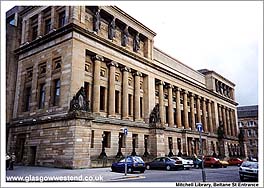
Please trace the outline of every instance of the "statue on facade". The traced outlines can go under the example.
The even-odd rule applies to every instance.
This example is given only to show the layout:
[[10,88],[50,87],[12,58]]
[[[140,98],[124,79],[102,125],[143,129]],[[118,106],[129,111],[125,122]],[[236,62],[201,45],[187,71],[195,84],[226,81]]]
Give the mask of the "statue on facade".
[[140,49],[140,41],[139,34],[138,32],[134,38],[133,45],[133,51],[136,52]]
[[83,87],[81,87],[79,91],[74,95],[70,103],[70,110],[68,111],[83,111],[90,112],[89,103],[89,101],[88,101]]
[[122,46],[127,46],[128,42],[129,32],[128,31],[128,27],[127,25],[123,32],[122,39]]
[[100,29],[101,23],[100,9],[98,9],[98,10],[95,14],[93,18],[93,29],[97,34]]
[[113,18],[113,19],[110,23],[108,27],[108,37],[111,41],[112,40],[115,38],[115,29],[116,25],[115,22],[115,18]]
[[149,122],[150,125],[155,127],[157,125],[155,124],[161,123],[160,115],[159,110],[159,104],[156,104],[156,105],[153,109],[150,115]]

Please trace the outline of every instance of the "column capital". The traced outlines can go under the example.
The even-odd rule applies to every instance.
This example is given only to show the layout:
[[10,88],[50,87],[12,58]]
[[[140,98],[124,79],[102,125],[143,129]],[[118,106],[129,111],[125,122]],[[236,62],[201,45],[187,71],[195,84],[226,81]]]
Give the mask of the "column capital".
[[207,101],[209,104],[213,102],[209,99],[207,99]]
[[112,62],[108,62],[107,64],[110,68],[110,66],[118,67],[118,63],[114,61],[110,61]]
[[190,97],[195,97],[195,94],[193,92],[189,92]]
[[206,102],[208,100],[204,97],[202,97],[202,101]]
[[197,95],[197,99],[201,100],[201,96]]
[[94,55],[93,57],[92,55],[92,60],[95,61],[104,61],[104,57],[100,55]]
[[157,82],[158,85],[165,85],[165,82],[160,80],[160,81]]
[[167,84],[166,86],[167,88],[171,88],[174,89],[174,86],[171,84]]
[[142,73],[138,71],[136,71],[132,74],[135,76],[137,76],[142,77]]
[[184,94],[188,94],[189,92],[187,90],[183,90],[183,92]]
[[181,92],[183,90],[181,88],[177,87],[176,86],[175,90]]
[[124,72],[131,72],[131,69],[128,67],[125,66],[121,68],[121,71]]

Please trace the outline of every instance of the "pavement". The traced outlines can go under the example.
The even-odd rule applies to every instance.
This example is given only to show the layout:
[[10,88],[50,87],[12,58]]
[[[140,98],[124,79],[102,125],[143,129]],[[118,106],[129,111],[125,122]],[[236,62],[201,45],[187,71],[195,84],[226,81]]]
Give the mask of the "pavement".
[[104,168],[79,169],[65,169],[48,167],[26,166],[15,166],[13,170],[6,170],[6,180],[13,182],[19,182],[24,181],[28,182],[37,181],[35,182],[48,181],[54,182],[61,181],[71,181],[75,182],[82,181],[104,182],[113,181],[122,181],[134,179],[138,179],[145,178],[142,174],[127,174],[126,176],[122,173],[112,172],[110,167]]

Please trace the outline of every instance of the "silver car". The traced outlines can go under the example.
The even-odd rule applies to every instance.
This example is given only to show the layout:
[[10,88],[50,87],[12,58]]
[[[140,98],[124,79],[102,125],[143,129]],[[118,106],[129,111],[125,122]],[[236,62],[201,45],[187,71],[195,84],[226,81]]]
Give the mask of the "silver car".
[[246,179],[246,178],[249,179],[253,179],[257,181],[258,179],[258,162],[250,161],[246,161],[242,163],[239,169],[240,180],[242,181]]

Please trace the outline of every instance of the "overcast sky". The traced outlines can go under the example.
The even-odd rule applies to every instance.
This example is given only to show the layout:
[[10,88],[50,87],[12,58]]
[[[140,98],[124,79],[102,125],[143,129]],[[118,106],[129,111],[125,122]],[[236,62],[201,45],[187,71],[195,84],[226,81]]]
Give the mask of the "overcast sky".
[[107,2],[107,5],[116,5],[120,8],[158,34],[154,39],[154,45],[171,56],[175,58],[196,70],[206,68],[215,71],[236,84],[236,101],[241,105],[249,105],[258,104],[258,72],[259,57],[263,51],[259,49],[259,45],[263,46],[263,39],[259,37],[263,35],[263,2],[240,1],[230,2],[226,1],[206,2],[201,1],[195,2],[177,2],[138,2],[129,2],[115,2],[111,3]]

